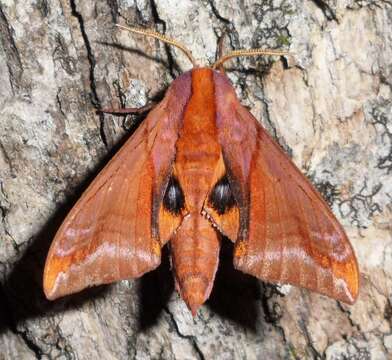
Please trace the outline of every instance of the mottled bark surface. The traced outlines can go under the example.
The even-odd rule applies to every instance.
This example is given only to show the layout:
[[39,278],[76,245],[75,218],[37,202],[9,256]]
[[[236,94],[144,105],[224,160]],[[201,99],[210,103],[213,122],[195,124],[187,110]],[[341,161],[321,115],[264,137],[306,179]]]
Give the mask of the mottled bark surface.
[[[0,0],[0,255],[0,359],[331,359],[392,359],[392,26],[392,3],[386,0],[266,0],[260,1],[186,0],[113,0],[89,1],[67,0]],[[174,290],[167,257],[160,269],[136,281],[125,281],[111,286],[97,288],[51,303],[44,299],[41,285],[44,260],[53,235],[69,209],[86,186],[143,118],[102,116],[95,112],[102,106],[140,106],[159,98],[173,78],[190,67],[183,55],[159,42],[126,33],[112,26],[117,22],[153,27],[185,43],[203,63],[214,60],[218,36],[225,30],[229,33],[225,48],[269,47],[289,49],[294,55],[285,59],[236,59],[227,66],[240,98],[288,152],[299,167],[313,180],[343,224],[357,252],[361,273],[361,291],[357,303],[350,307],[324,297],[294,288],[269,286],[233,270],[230,244],[224,247],[221,266],[211,298],[194,320]]]

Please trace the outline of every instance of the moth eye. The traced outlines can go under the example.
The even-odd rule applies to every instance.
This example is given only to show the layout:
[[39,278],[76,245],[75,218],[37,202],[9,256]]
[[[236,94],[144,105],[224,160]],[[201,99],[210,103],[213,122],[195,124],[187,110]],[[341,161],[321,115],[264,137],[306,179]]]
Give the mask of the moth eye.
[[223,176],[216,184],[213,189],[209,197],[209,202],[219,215],[222,215],[236,205],[236,202],[232,192],[230,186],[227,176]]
[[179,215],[181,211],[184,207],[185,200],[184,198],[184,194],[176,177],[172,176],[169,181],[163,200],[163,205],[165,209],[176,215]]

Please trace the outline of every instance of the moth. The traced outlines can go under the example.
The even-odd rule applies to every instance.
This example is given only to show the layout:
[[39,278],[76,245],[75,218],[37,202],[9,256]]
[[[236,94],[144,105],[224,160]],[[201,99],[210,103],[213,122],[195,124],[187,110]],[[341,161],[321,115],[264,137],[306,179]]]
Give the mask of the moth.
[[[126,28],[131,31],[153,37],[180,48],[195,66],[172,82],[161,102],[154,107],[140,126],[90,185],[70,212],[56,234],[48,254],[44,271],[44,291],[47,298],[52,300],[97,284],[106,284],[123,279],[134,279],[158,267],[161,261],[161,248],[167,244],[170,248],[171,263],[177,290],[194,316],[210,295],[218,265],[221,240],[226,238],[234,243],[233,263],[236,269],[270,283],[287,283],[320,293],[352,305],[357,298],[359,286],[358,266],[352,247],[343,229],[321,196],[280,147],[245,107],[241,105],[232,86],[223,69],[223,63],[235,56],[278,55],[283,53],[258,49],[234,51],[220,58],[212,67],[198,67],[189,50],[177,42],[151,30]],[[121,112],[132,112],[131,108]]]

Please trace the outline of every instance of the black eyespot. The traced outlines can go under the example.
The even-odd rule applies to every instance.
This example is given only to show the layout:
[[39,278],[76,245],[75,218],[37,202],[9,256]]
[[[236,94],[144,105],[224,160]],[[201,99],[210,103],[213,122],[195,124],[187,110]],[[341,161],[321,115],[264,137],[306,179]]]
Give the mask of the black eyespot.
[[223,176],[216,184],[210,195],[209,200],[209,204],[216,210],[219,215],[222,215],[236,205],[236,202],[230,187],[229,182],[226,176]]
[[177,179],[172,176],[169,181],[163,200],[163,205],[167,210],[176,215],[179,215],[184,206],[185,201],[183,192]]

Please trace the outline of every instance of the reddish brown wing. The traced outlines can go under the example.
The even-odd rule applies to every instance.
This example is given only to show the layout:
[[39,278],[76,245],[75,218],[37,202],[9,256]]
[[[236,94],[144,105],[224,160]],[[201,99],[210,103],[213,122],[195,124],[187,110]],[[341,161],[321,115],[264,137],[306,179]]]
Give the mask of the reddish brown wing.
[[240,227],[234,255],[235,268],[270,282],[288,283],[309,289],[348,303],[353,303],[357,297],[359,284],[357,262],[352,248],[344,231],[320,195],[254,118],[237,100],[233,89],[226,78],[216,72],[215,76],[217,99],[217,123],[220,141],[231,185],[240,209]]
[[[188,73],[172,83],[164,99],[148,116],[139,128],[91,184],[71,211],[58,231],[49,252],[44,271],[44,290],[47,297],[53,299],[78,291],[90,286],[108,283],[118,280],[137,277],[159,265],[161,247],[169,238],[180,222],[173,216],[167,216],[160,222],[158,218],[160,206],[171,171],[172,163],[175,156],[175,143],[178,137],[178,131],[182,121],[182,113],[190,95],[190,78]],[[167,238],[159,238],[159,232],[166,234]]]

